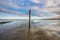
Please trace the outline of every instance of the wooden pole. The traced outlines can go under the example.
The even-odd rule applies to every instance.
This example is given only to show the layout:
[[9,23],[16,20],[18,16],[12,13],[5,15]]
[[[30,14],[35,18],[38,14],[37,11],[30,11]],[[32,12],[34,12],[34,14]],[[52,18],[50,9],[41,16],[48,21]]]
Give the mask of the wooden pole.
[[30,40],[30,34],[31,22],[31,10],[29,10],[29,22],[28,33],[27,40]]

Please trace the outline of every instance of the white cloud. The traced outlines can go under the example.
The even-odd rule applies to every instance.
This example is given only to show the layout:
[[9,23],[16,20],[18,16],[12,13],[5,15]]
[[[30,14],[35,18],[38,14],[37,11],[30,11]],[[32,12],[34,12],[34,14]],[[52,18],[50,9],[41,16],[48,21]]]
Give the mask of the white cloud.
[[53,16],[51,17],[47,17],[41,19],[45,20],[60,20],[60,16]]
[[[30,6],[32,7],[28,7],[33,10],[34,10],[39,13],[40,12],[46,12],[50,13],[55,16],[59,16],[60,14],[60,7],[56,6],[57,7],[51,7],[45,8],[41,8],[38,6]],[[39,15],[39,14],[38,13],[38,15]]]
[[8,14],[12,14],[20,16],[27,16],[27,15],[20,12],[14,11],[9,10],[4,8],[0,8],[0,12],[7,13]]
[[43,2],[44,5],[45,3],[45,7],[51,7],[60,6],[60,0],[29,0],[32,2],[37,4],[41,4]]
[[[40,8],[39,5],[29,6],[25,7],[21,7],[16,4],[18,2],[14,3],[13,4],[12,0],[8,0],[8,2],[3,0],[4,1],[1,0],[0,3],[0,5],[9,6],[9,7],[18,8],[19,9],[20,8],[25,9],[29,9],[36,10],[36,12],[40,12],[40,11],[44,12],[48,12],[55,16],[58,15],[60,15],[60,10],[59,12],[60,8],[60,7],[58,7],[60,3],[60,0],[44,0],[41,2],[45,1],[45,8]],[[40,4],[41,0],[29,0],[32,2],[38,4]],[[21,5],[25,5],[23,3],[23,0]],[[42,14],[37,14],[40,15],[44,15]],[[15,0],[15,1],[16,1],[17,0]],[[20,1],[21,1],[22,0],[20,0]],[[19,2],[19,4],[20,4],[20,3]],[[8,12],[9,12],[9,11],[8,10]]]
[[[13,19],[28,19],[28,17],[25,16],[23,17],[23,16],[15,16],[13,15],[13,16],[7,16],[7,17],[6,16],[1,16],[0,19],[10,19],[13,20]],[[14,17],[13,16],[14,16]]]
[[46,7],[54,7],[60,5],[60,0],[46,0],[46,4],[45,2]]
[[53,14],[60,15],[60,10],[59,12],[60,8],[60,7],[52,7],[50,8],[46,8],[42,10],[47,11]]
[[[37,12],[33,14],[40,16],[39,15],[43,17],[46,15],[44,15],[46,11],[47,13],[48,11],[47,17],[48,15],[49,14],[54,15],[49,17],[53,17],[57,19],[56,17],[58,16],[58,20],[60,16],[60,7],[58,6],[53,7],[41,8],[38,6],[32,6],[30,7],[29,8],[36,11]],[[42,12],[44,13],[39,13]]]
[[8,6],[14,8],[19,9],[17,8],[21,8],[17,5],[12,3],[8,3]]
[[1,2],[0,0],[0,5],[2,5],[8,7],[16,8],[17,9],[21,7],[17,5],[12,2],[12,0],[4,0],[6,1],[3,0]]
[[29,9],[36,10],[40,9],[40,7],[36,6],[30,6]]
[[48,7],[55,6],[56,5],[53,0],[47,0],[45,4],[47,8]]
[[40,3],[40,0],[29,0],[32,1],[32,2],[37,4]]

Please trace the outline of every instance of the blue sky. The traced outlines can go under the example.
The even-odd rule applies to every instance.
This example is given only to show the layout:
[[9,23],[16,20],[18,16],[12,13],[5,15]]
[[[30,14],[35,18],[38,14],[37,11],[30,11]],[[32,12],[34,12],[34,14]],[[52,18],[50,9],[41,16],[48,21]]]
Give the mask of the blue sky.
[[[60,9],[60,0],[0,0],[0,12],[1,14],[0,14],[1,17],[0,18],[7,17],[7,16],[11,16],[12,17],[16,16],[17,17],[18,16],[19,17],[20,16],[20,17],[28,17],[28,11],[30,9],[32,10],[32,17],[51,17],[51,16],[60,16],[58,14],[60,14],[59,11],[58,11]],[[2,17],[1,15],[3,15]],[[58,10],[56,11],[56,10]],[[16,16],[16,15],[18,15]],[[24,15],[22,16],[22,15]],[[16,12],[16,13],[15,13]],[[3,13],[3,14],[2,14]],[[14,14],[14,15],[13,15]],[[20,14],[20,15],[19,14]],[[13,15],[13,16],[12,15]]]

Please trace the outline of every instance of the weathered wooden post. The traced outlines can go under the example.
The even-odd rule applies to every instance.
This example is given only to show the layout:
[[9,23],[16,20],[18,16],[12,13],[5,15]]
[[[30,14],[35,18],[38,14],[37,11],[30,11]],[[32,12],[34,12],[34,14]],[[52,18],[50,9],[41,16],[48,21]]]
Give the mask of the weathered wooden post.
[[30,34],[31,22],[31,10],[29,10],[29,22],[28,33],[27,40],[30,40]]

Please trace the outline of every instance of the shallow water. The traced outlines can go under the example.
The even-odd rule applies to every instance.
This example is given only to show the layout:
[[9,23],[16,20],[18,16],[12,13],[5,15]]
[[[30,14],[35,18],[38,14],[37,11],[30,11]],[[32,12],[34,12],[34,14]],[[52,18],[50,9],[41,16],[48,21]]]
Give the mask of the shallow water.
[[[60,35],[59,33],[60,32],[60,20],[33,20],[31,21],[31,35],[30,35],[32,37],[31,40],[40,40],[39,38],[41,38],[42,37],[42,39],[41,40],[43,40],[43,38],[45,38],[45,36],[44,35],[48,36],[48,38],[45,40],[50,39],[50,40],[55,40],[55,37],[52,36],[56,35],[56,40],[59,40],[60,36],[57,35]],[[0,24],[0,38],[1,40],[27,40],[28,28],[30,26],[28,24],[29,22],[28,22],[29,20],[15,20],[9,23],[6,23],[6,24]],[[42,34],[40,34],[40,32],[42,32]],[[41,37],[37,35],[41,35]],[[39,37],[36,37],[36,35]],[[51,36],[51,35],[53,35]],[[37,33],[37,34],[36,34]],[[38,33],[39,33],[39,34]],[[53,38],[52,37],[53,37]],[[24,38],[24,39],[23,39]],[[54,39],[53,39],[54,38]]]

